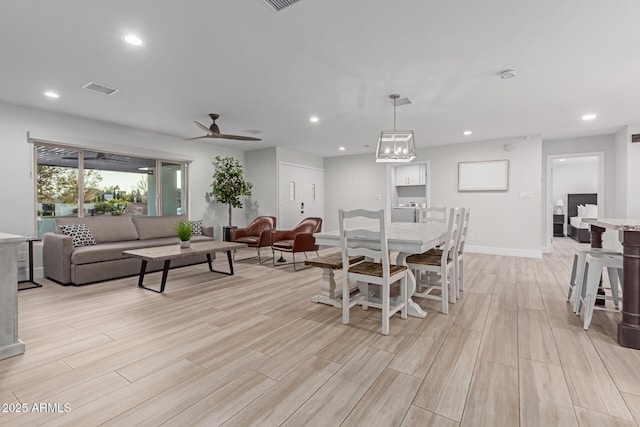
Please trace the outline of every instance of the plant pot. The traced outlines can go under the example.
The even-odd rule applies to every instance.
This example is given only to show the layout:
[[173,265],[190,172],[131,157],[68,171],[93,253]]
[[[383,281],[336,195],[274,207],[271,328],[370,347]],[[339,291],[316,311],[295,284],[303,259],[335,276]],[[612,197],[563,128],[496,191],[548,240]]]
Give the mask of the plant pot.
[[231,240],[230,233],[231,229],[235,229],[238,227],[236,226],[223,226],[223,240],[225,241],[229,241]]
[[180,248],[189,248],[191,243],[191,241],[189,240],[187,241],[180,241]]

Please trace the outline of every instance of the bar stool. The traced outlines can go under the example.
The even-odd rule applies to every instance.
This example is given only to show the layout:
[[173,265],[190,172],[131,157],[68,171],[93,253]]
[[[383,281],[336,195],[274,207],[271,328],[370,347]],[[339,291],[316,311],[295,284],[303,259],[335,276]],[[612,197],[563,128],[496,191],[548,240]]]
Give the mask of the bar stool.
[[[619,283],[622,284],[623,280],[623,257],[619,254],[587,254],[585,260],[585,272],[583,281],[585,290],[584,297],[577,293],[575,298],[579,300],[578,309],[579,314],[581,302],[585,304],[585,315],[583,329],[588,330],[591,322],[594,309],[609,311],[619,312],[619,303],[622,299],[619,294]],[[612,296],[598,295],[598,289],[602,272],[607,267],[610,284],[610,288],[602,288],[611,290]],[[609,299],[614,301],[615,310],[608,309],[604,307],[595,307],[595,299]]]
[[568,290],[567,301],[569,303],[573,291],[575,291],[576,296],[574,300],[573,311],[575,314],[579,315],[580,311],[580,298],[584,297],[583,286],[583,282],[585,270],[585,259],[588,254],[605,254],[622,255],[618,251],[600,248],[584,247],[586,248],[576,248],[574,256],[570,281]]

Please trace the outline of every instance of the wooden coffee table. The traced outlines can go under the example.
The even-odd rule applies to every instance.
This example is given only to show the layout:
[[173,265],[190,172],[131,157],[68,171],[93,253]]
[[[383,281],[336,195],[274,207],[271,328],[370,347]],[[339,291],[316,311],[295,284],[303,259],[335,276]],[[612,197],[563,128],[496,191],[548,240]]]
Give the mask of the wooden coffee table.
[[[164,292],[166,281],[171,260],[197,255],[206,254],[208,264],[210,272],[215,272],[230,275],[234,274],[232,254],[233,250],[246,248],[247,244],[241,243],[214,241],[202,242],[192,243],[190,248],[186,248],[182,249],[178,244],[167,246],[161,246],[123,251],[123,255],[134,258],[140,258],[142,261],[138,284],[139,287],[159,293]],[[143,286],[143,282],[148,261],[164,261],[161,283],[159,290]],[[211,254],[217,252],[226,252],[229,265],[229,272],[214,270],[212,264]]]

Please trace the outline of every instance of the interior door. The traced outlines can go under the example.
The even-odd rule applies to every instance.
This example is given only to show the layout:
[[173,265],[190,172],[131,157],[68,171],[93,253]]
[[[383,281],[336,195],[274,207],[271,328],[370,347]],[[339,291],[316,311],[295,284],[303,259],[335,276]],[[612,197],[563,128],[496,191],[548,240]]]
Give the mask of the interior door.
[[278,229],[290,229],[294,227],[303,219],[309,217],[323,217],[324,203],[324,187],[323,170],[281,162],[279,166],[279,202]]

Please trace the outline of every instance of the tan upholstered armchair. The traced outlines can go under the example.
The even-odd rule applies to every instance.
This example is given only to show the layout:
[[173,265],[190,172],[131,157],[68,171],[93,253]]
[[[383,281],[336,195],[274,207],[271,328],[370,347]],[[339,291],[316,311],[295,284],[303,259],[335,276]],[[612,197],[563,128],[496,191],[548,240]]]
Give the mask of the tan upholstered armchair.
[[[322,218],[310,217],[303,219],[293,230],[277,230],[272,232],[272,242],[271,247],[273,252],[277,251],[281,251],[281,256],[278,262],[284,262],[286,261],[282,255],[283,252],[288,252],[293,254],[293,260],[294,270],[297,271],[295,257],[295,253],[303,252],[306,258],[306,251],[315,251],[317,256],[318,245],[315,244],[315,239],[313,234],[321,231],[322,225]],[[275,266],[275,255],[273,263]]]
[[248,227],[244,228],[230,229],[230,239],[232,242],[245,243],[250,247],[257,248],[259,263],[262,263],[260,255],[260,248],[270,246],[272,242],[272,231],[275,230],[276,224],[276,218],[271,216],[260,216],[255,219]]

